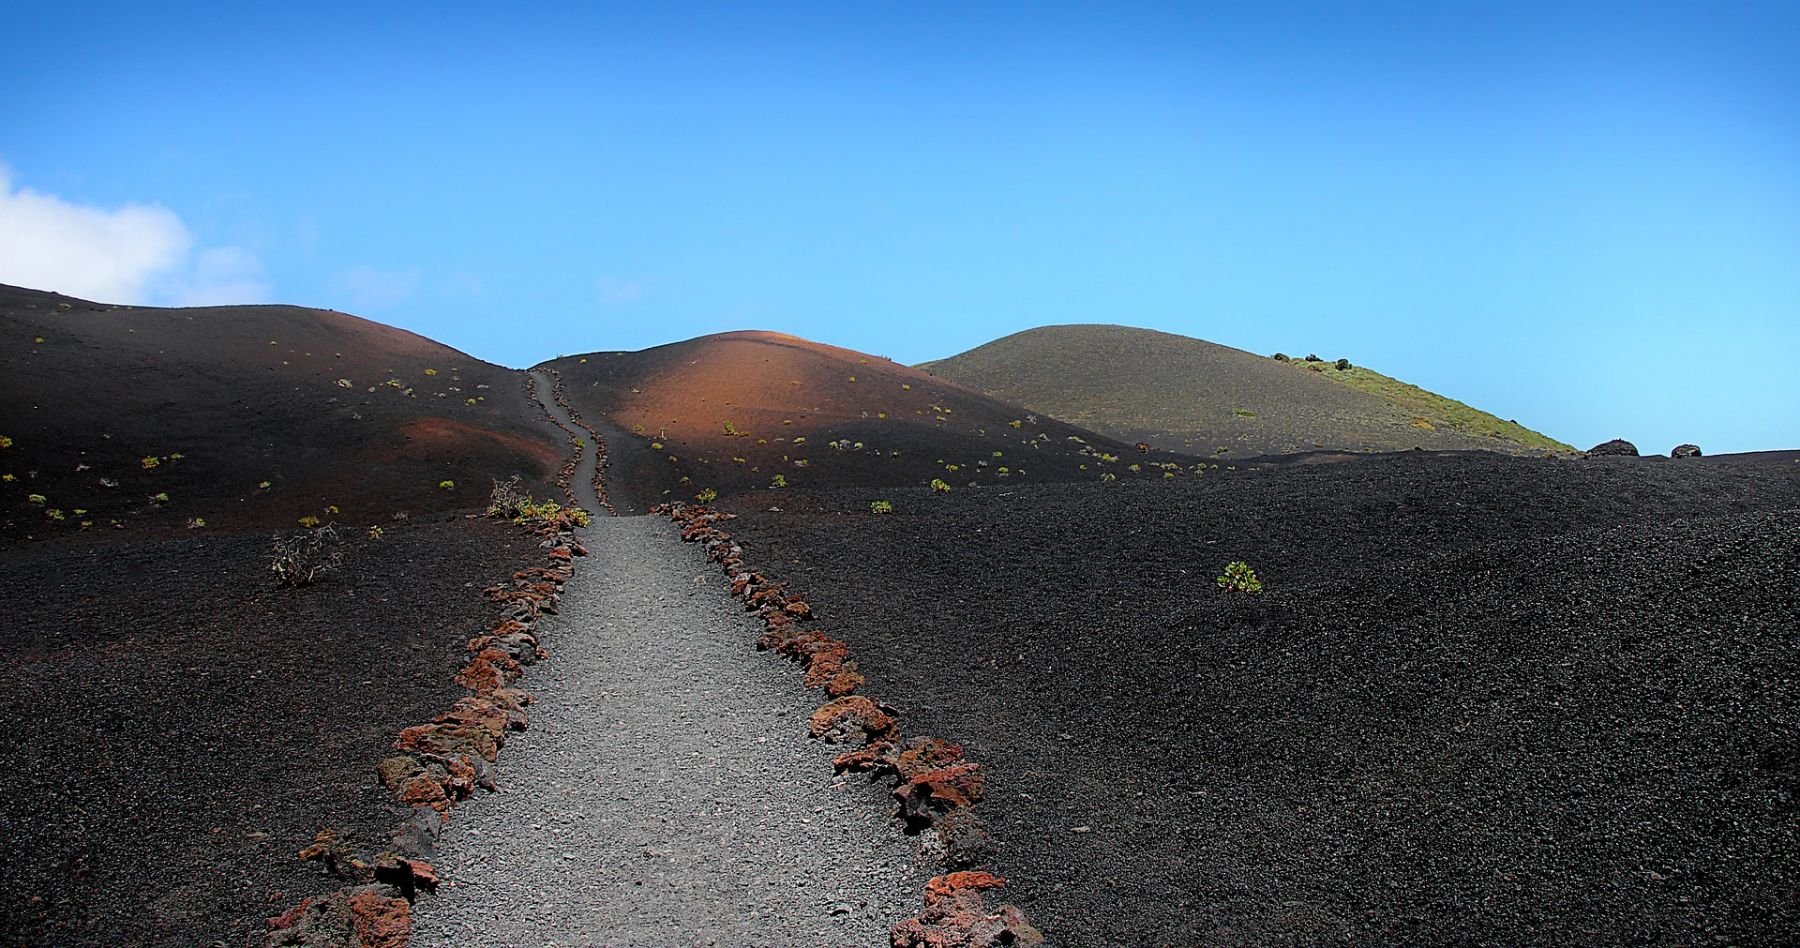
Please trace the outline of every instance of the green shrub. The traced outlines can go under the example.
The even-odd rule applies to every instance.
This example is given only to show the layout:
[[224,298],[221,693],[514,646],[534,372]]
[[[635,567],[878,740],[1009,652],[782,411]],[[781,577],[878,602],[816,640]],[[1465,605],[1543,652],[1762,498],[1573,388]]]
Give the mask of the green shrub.
[[952,490],[949,484],[941,479],[934,478],[930,483],[930,489],[936,492],[944,493]]
[[773,476],[770,486],[772,488],[786,488],[787,482],[783,474],[778,473]]
[[1291,361],[1289,357],[1285,354],[1277,351],[1272,357],[1274,360],[1286,363]]
[[1339,358],[1335,363],[1335,368],[1340,371],[1346,371],[1353,367],[1348,358]]
[[890,501],[884,500],[871,501],[870,507],[871,513],[877,515],[891,514],[894,509]]
[[1305,358],[1305,362],[1313,363],[1322,362],[1321,358],[1315,354],[1308,354]]
[[703,504],[709,504],[718,498],[718,492],[714,489],[709,487],[702,490],[695,495],[696,501]]
[[1262,584],[1251,567],[1243,561],[1236,561],[1227,564],[1224,569],[1224,575],[1219,576],[1216,581],[1220,587],[1229,591],[1244,594],[1259,594],[1262,590]]
[[446,490],[453,490],[456,486],[453,480],[446,479],[439,482],[437,486],[441,489]]

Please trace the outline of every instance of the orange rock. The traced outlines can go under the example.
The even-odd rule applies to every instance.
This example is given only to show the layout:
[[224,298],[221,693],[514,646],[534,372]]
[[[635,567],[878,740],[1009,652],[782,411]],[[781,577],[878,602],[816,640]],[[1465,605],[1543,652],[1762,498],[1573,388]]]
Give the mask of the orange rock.
[[852,695],[833,700],[816,711],[810,718],[809,727],[812,736],[830,743],[845,741],[860,734],[872,739],[888,738],[898,726],[896,720],[867,697]]
[[389,897],[370,887],[350,895],[348,901],[354,933],[361,948],[407,948],[410,938],[410,905],[402,898]]

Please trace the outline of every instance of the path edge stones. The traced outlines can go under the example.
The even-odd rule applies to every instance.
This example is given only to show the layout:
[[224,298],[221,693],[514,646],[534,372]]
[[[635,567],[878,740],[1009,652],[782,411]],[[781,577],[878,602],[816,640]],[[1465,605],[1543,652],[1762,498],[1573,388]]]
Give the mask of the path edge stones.
[[[387,847],[369,855],[328,828],[297,856],[316,863],[346,885],[323,896],[312,896],[267,920],[266,948],[306,948],[325,944],[350,948],[406,948],[412,936],[411,904],[422,895],[434,892],[439,880],[431,862],[451,810],[478,789],[497,791],[494,764],[509,735],[528,728],[531,694],[515,686],[529,665],[548,657],[533,631],[543,615],[557,615],[561,593],[574,574],[576,559],[589,553],[574,532],[587,521],[570,483],[585,448],[580,437],[555,418],[536,391],[536,379],[528,371],[523,384],[549,420],[568,435],[571,453],[556,480],[572,505],[549,516],[513,520],[523,530],[540,538],[543,562],[512,573],[508,579],[483,591],[498,613],[488,632],[465,643],[470,658],[453,679],[471,692],[427,723],[403,728],[392,746],[397,753],[379,762],[375,777],[412,813],[391,830]],[[597,458],[593,482],[599,501],[611,512],[599,474],[605,455],[605,442],[588,429]],[[560,376],[554,376],[553,397],[564,407]],[[488,516],[506,518],[511,512],[490,508]]]
[[829,700],[810,715],[809,735],[827,743],[848,743],[856,746],[833,759],[834,770],[891,778],[898,813],[911,833],[931,832],[934,842],[924,847],[938,857],[947,871],[928,880],[920,914],[897,923],[890,932],[891,948],[936,948],[955,945],[970,948],[1043,944],[1043,938],[1015,905],[988,903],[986,894],[1005,887],[1007,880],[986,869],[997,847],[974,811],[985,790],[983,766],[966,758],[961,745],[933,736],[903,737],[899,710],[856,693],[865,684],[846,642],[806,626],[817,617],[803,596],[783,581],[746,567],[744,548],[719,524],[736,519],[736,515],[684,503],[664,503],[650,509],[653,515],[665,515],[679,527],[682,541],[702,544],[709,559],[722,565],[731,595],[760,616],[766,631],[755,643],[757,650],[772,650],[804,667],[806,687],[823,689]]

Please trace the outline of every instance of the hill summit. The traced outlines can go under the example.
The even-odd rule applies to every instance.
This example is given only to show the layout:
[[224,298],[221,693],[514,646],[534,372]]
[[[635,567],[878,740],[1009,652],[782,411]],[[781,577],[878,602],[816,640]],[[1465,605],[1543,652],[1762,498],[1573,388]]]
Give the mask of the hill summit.
[[1483,450],[1522,455],[1573,449],[1516,423],[1346,362],[1266,357],[1198,339],[1152,330],[1112,325],[1061,325],[1025,330],[948,358],[919,364],[922,371],[1126,442],[1145,441],[1163,449],[1192,454],[1243,457],[1312,451]]

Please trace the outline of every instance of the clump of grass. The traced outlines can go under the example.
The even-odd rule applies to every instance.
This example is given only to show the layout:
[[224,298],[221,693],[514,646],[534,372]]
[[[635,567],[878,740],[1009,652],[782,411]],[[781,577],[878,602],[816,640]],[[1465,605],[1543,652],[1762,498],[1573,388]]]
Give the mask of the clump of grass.
[[951,490],[951,486],[942,479],[935,478],[930,481],[930,489],[935,492],[946,493]]
[[716,489],[709,487],[702,490],[695,495],[695,500],[702,504],[709,504],[716,500],[718,496]]
[[870,506],[871,514],[878,515],[884,515],[893,513],[894,508],[891,502],[886,500],[876,500],[871,502]]
[[783,474],[778,473],[773,476],[770,487],[778,489],[787,487],[787,480]]
[[1243,594],[1259,594],[1263,588],[1262,583],[1250,566],[1245,561],[1234,561],[1224,566],[1224,574],[1218,577],[1216,581],[1218,586],[1231,592]]
[[440,481],[437,485],[439,489],[448,490],[454,490],[456,486],[455,481],[447,479]]

